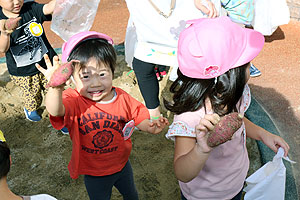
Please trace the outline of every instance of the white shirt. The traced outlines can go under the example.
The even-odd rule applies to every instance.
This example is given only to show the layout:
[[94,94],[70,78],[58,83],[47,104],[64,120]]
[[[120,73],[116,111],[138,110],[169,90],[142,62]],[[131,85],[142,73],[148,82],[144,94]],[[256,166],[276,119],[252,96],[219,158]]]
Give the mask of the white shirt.
[[[172,14],[167,19],[158,13],[148,0],[126,0],[127,6],[130,14],[125,41],[125,54],[127,63],[131,66],[131,62],[133,56],[142,61],[152,63],[170,66],[178,66],[176,52],[177,54],[177,46],[179,34],[187,25],[186,22],[188,20],[206,17],[202,12],[195,7],[193,0],[176,0],[175,8]],[[160,10],[166,14],[168,14],[170,10],[170,5],[172,0],[151,0]],[[221,8],[220,1],[216,0],[212,0],[218,12],[219,12]]]

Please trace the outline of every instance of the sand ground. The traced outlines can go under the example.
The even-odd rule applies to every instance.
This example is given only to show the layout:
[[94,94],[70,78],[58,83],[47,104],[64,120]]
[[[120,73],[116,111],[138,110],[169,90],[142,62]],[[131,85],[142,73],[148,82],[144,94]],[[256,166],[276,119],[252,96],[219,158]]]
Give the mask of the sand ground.
[[[0,78],[0,119],[1,129],[4,133],[8,143],[12,151],[12,167],[8,177],[10,187],[15,193],[29,195],[45,193],[55,196],[58,200],[83,200],[88,198],[83,181],[83,175],[76,180],[72,180],[69,175],[67,168],[71,153],[71,142],[68,135],[64,135],[52,127],[49,121],[48,114],[43,105],[40,110],[43,117],[41,121],[36,123],[26,120],[23,111],[23,105],[21,97],[21,90],[12,83],[7,76],[3,75]],[[135,182],[141,199],[146,200],[180,200],[180,191],[173,170],[173,142],[165,138],[166,129],[159,135],[152,135],[145,132],[135,131],[132,137],[133,146],[130,158],[134,173]],[[139,100],[143,102],[137,84],[134,84],[135,77],[133,72],[128,75],[131,69],[125,64],[124,57],[121,53],[118,57],[118,66],[113,84],[123,89]],[[253,141],[249,140],[247,144],[251,146],[250,156],[251,162],[251,168],[250,173],[259,167],[259,154]],[[169,95],[168,88],[171,83],[166,76],[160,83],[160,87],[161,91],[166,98]],[[118,191],[114,189],[112,198],[113,200],[122,199]],[[163,114],[169,118],[172,123],[172,115],[163,110]],[[5,64],[1,64],[0,69],[5,70]]]

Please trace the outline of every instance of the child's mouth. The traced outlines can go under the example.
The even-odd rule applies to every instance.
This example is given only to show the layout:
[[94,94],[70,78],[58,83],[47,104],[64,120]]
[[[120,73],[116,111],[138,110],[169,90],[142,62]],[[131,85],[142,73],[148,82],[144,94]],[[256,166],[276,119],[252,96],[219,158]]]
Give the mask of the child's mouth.
[[90,95],[95,97],[100,96],[103,92],[103,90],[99,91],[97,91],[89,92]]
[[16,11],[20,10],[20,6],[16,6],[15,5],[14,10],[18,10]]

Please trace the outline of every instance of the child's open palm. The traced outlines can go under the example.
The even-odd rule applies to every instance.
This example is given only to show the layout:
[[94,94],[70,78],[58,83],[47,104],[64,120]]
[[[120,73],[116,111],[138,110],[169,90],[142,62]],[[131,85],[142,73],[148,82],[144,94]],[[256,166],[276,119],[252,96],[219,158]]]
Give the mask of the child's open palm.
[[59,65],[59,60],[58,56],[54,56],[53,59],[53,67],[52,64],[48,55],[46,54],[45,53],[44,58],[45,62],[47,67],[47,69],[45,69],[38,64],[36,62],[36,68],[45,76],[48,81],[49,82],[52,75],[57,68],[59,68],[60,64]]
[[80,62],[76,60],[73,60],[67,63],[60,65],[59,62],[58,56],[54,56],[53,61],[53,67],[52,65],[49,58],[47,54],[45,54],[44,57],[47,68],[47,69],[42,68],[40,65],[36,64],[37,69],[42,73],[43,73],[47,80],[48,80],[48,85],[45,87],[58,87],[66,85],[64,84],[69,84],[68,81],[71,76],[73,72],[73,69],[72,62]]

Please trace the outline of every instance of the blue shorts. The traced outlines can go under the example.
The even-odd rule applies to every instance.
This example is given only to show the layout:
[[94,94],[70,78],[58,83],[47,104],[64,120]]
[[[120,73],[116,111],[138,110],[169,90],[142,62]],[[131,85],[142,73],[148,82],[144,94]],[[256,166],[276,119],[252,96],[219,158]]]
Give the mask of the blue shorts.
[[253,20],[254,14],[254,1],[252,0],[221,0],[221,3],[223,7],[224,7],[232,21],[243,24],[248,25],[250,25]]

